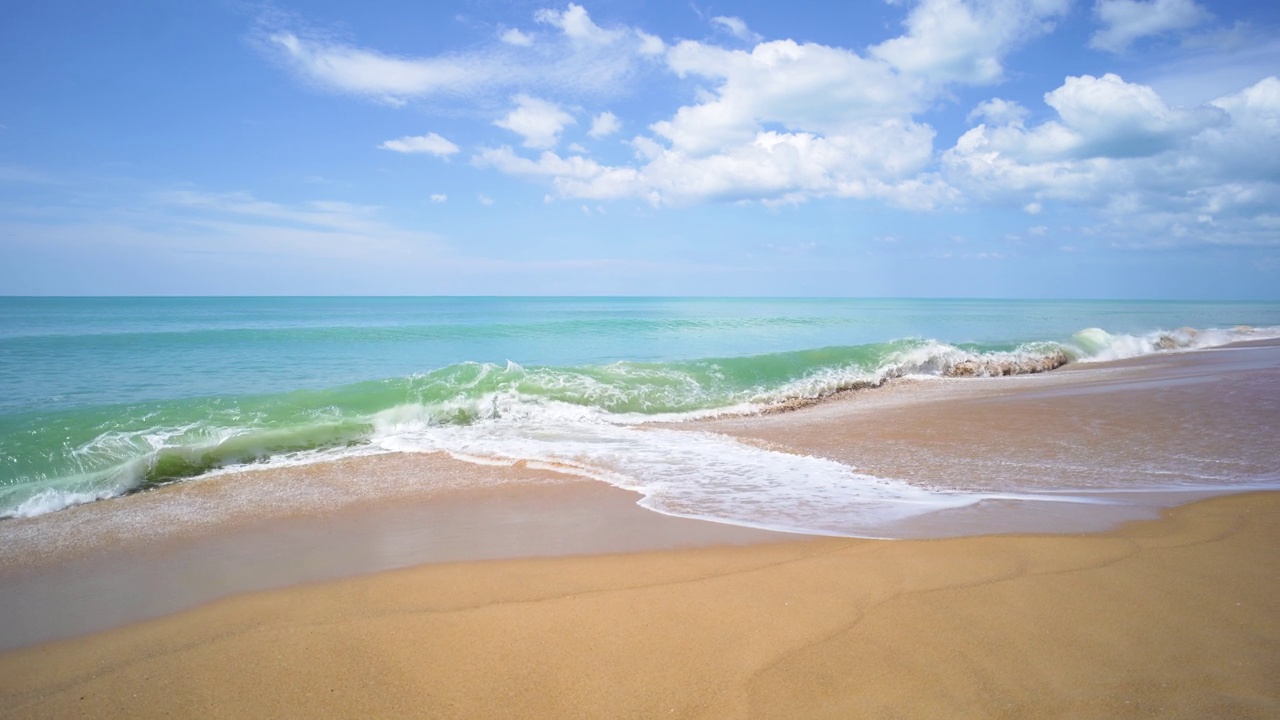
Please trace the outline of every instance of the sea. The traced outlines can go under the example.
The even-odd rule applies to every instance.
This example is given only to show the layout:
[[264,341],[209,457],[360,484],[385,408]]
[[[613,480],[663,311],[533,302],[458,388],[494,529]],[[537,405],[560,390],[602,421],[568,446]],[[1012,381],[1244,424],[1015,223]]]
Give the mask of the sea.
[[[765,528],[853,536],[860,527],[982,500],[983,493],[932,488],[905,478],[878,478],[833,460],[786,453],[686,426],[699,418],[759,413],[897,379],[1013,373],[1157,353],[1184,352],[1245,340],[1280,337],[1280,304],[1244,302],[566,297],[293,297],[0,298],[0,518],[30,517],[219,473],[389,453],[442,452],[467,462],[551,467],[640,492],[645,506],[660,512]],[[1027,498],[1044,491],[1028,479]]]

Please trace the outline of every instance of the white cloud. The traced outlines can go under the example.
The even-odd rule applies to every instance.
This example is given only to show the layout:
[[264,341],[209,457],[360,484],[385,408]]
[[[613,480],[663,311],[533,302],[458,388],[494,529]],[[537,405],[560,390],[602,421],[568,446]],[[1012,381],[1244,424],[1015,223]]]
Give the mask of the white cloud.
[[268,40],[303,77],[315,84],[342,92],[368,96],[392,104],[403,104],[406,98],[452,91],[469,86],[491,82],[502,73],[503,68],[499,58],[479,57],[399,58],[373,51],[320,40],[308,39],[290,32],[279,32],[269,36]]
[[777,123],[787,127],[820,132],[836,131],[862,123],[905,117],[925,106],[921,86],[896,75],[888,65],[840,48],[785,40],[759,44],[750,52],[731,50],[689,41],[678,44],[667,54],[668,64],[680,76],[699,76],[720,82],[697,104],[681,107],[671,119],[654,124],[653,130],[681,152],[700,154],[721,147],[752,141],[763,123]]
[[508,147],[482,151],[472,161],[513,175],[549,178],[560,197],[591,199],[639,198],[655,205],[683,205],[711,200],[761,200],[771,204],[793,204],[818,196],[880,198],[907,207],[928,207],[948,199],[952,193],[933,178],[916,176],[931,154],[932,130],[924,126],[887,122],[879,126],[862,126],[856,134],[822,137],[811,134],[762,131],[751,141],[722,149],[717,153],[699,156],[664,148],[640,167],[607,166],[581,156],[564,157],[545,151],[536,161],[518,156]]
[[495,202],[491,197],[483,193],[477,194],[477,201],[481,204],[485,206],[492,206]]
[[1127,83],[1115,75],[1070,77],[1062,86],[1044,96],[1059,117],[1028,128],[1016,123],[992,127],[981,125],[965,133],[942,157],[947,180],[977,199],[1016,201],[1030,211],[1048,201],[1061,201],[1098,210],[1103,223],[1099,230],[1123,237],[1164,237],[1168,242],[1280,243],[1280,236],[1267,228],[1265,217],[1280,199],[1280,79],[1273,77],[1200,108],[1171,108],[1150,87]]
[[566,157],[546,152],[536,159],[522,158],[507,147],[482,151],[472,161],[506,173],[549,181],[558,197],[584,199],[637,198],[653,204],[681,205],[706,201],[759,201],[769,204],[795,204],[817,197],[881,198],[906,207],[930,207],[952,201],[955,193],[926,169],[932,158],[933,129],[910,118],[913,113],[926,108],[936,92],[926,82],[896,73],[888,63],[839,48],[787,40],[761,43],[748,52],[690,41],[679,42],[665,56],[670,69],[680,76],[705,78],[715,85],[702,91],[696,103],[681,107],[668,119],[652,124],[650,134],[631,139],[638,164],[606,166],[580,153]]
[[763,39],[760,35],[750,30],[745,22],[741,19],[737,17],[727,16],[712,17],[711,22],[727,31],[734,36],[742,40],[750,42],[758,42]]
[[637,29],[635,33],[639,41],[638,52],[642,55],[651,57],[663,54],[666,50],[666,43],[660,38]]
[[494,125],[511,131],[523,136],[525,147],[538,149],[554,147],[559,141],[559,135],[567,125],[576,124],[574,117],[553,103],[523,94],[515,96],[516,107],[507,116],[494,122]]
[[534,16],[538,22],[556,27],[558,33],[537,36],[516,28],[507,28],[485,45],[464,51],[417,57],[393,55],[351,44],[326,33],[290,26],[265,30],[257,39],[262,50],[288,67],[304,81],[319,88],[360,96],[398,106],[415,99],[441,96],[490,98],[513,92],[545,91],[580,96],[613,96],[627,91],[633,78],[653,67],[653,59],[661,56],[666,45],[658,38],[631,27],[605,28],[595,24],[583,7],[571,3],[564,11],[542,10]]
[[1054,167],[1056,185],[1062,190],[1071,184],[1068,177],[1086,183],[1086,168],[1118,167],[1115,160],[1156,156],[1178,147],[1185,147],[1197,133],[1227,122],[1227,113],[1216,107],[1189,109],[1170,108],[1150,87],[1125,82],[1118,76],[1111,74],[1098,78],[1090,76],[1068,77],[1062,86],[1045,95],[1045,102],[1058,112],[1059,120],[1051,120],[1027,129],[1020,117],[1009,118],[1004,125],[980,125],[964,134],[944,158],[951,168],[967,167],[968,175],[986,173],[1011,161],[1019,172],[1033,166]]
[[1066,14],[1070,0],[923,0],[909,13],[906,23],[907,34],[870,47],[870,55],[884,60],[901,72],[922,77],[935,84],[950,82],[981,84],[995,82],[1003,76],[1002,58],[1012,49],[1050,31],[1055,19]]
[[[472,161],[511,174],[548,180],[558,197],[586,199],[633,197],[655,204],[681,205],[706,201],[756,200],[770,204],[800,203],[815,197],[879,198],[906,207],[928,208],[954,201],[956,192],[927,170],[933,159],[933,130],[911,116],[928,108],[955,71],[946,63],[897,70],[890,61],[831,46],[785,40],[760,43],[750,50],[733,50],[702,42],[682,41],[665,55],[668,68],[681,77],[710,81],[697,98],[631,141],[638,161],[633,165],[604,165],[580,153],[566,157],[546,152],[536,159],[522,158],[507,147],[482,151]],[[959,9],[1000,32],[971,44],[991,59],[1044,30],[1046,21],[1064,8],[1062,0],[996,0],[979,4],[976,16],[965,6]],[[921,14],[929,8],[947,10],[953,3],[925,0],[908,23],[920,39],[935,40]],[[1018,113],[1016,104],[1004,103],[1005,117]],[[550,148],[555,143],[545,135],[535,147]],[[981,79],[994,79],[995,73],[984,73]]]
[[429,196],[430,201],[434,204],[442,204],[448,201],[448,195],[440,193],[442,194],[433,194]]
[[[859,51],[816,43],[760,39],[738,18],[719,16],[709,22],[751,45],[685,40],[672,45],[633,26],[597,24],[580,4],[535,12],[537,33],[511,28],[473,50],[417,58],[397,57],[297,31],[275,33],[271,45],[301,76],[322,87],[396,103],[443,94],[479,100],[470,107],[481,113],[506,100],[515,105],[493,125],[518,134],[521,141],[490,139],[470,162],[544,185],[547,198],[587,201],[628,198],[659,206],[721,201],[783,205],[835,197],[875,199],[902,207],[924,209],[989,202],[1037,215],[1055,203],[1073,203],[1099,222],[1090,232],[1184,238],[1208,242],[1276,240],[1276,229],[1263,221],[1280,200],[1280,122],[1280,82],[1272,78],[1229,96],[1179,105],[1150,84],[1127,82],[1115,75],[1070,77],[1043,97],[1053,119],[1032,123],[1027,107],[1006,97],[979,103],[968,115],[973,127],[944,152],[937,152],[927,114],[955,100],[955,86],[1000,82],[1009,53],[1048,32],[1068,11],[1069,0],[916,0],[906,13],[902,34]],[[1093,40],[1098,47],[1123,48],[1142,37],[1173,31],[1203,12],[1192,0],[1099,0],[1096,12],[1105,25]],[[682,92],[649,126],[599,109],[609,95],[634,92],[641,73],[660,69],[682,82],[643,85],[647,92],[673,87]],[[596,158],[578,141],[556,150],[579,114],[590,138],[610,137],[628,127],[631,159]],[[1254,43],[1247,52],[1232,44],[1231,66],[1273,72],[1275,49],[1260,52]],[[1132,18],[1150,10],[1145,26]],[[597,204],[581,205],[597,215]]]
[[1094,16],[1102,26],[1090,39],[1090,45],[1095,48],[1116,53],[1124,51],[1135,41],[1144,37],[1160,35],[1193,27],[1210,18],[1209,12],[1191,0],[1097,0],[1093,10]]
[[528,47],[532,45],[534,41],[534,37],[530,34],[523,32],[516,28],[508,28],[499,35],[501,41],[510,45],[522,47]]
[[1085,76],[1067,78],[1063,86],[1045,95],[1045,102],[1057,111],[1065,127],[1076,136],[1074,153],[1086,156],[1129,157],[1146,156],[1167,150],[1203,129],[1226,122],[1226,114],[1210,107],[1189,110],[1169,108],[1151,87],[1124,82],[1118,75],[1108,74],[1100,78]]
[[621,123],[618,117],[610,112],[606,111],[601,113],[594,118],[590,129],[588,135],[593,138],[603,138],[618,132],[621,128]]
[[[923,0],[908,14],[905,36],[872,47],[868,56],[843,48],[784,40],[758,43],[749,50],[733,50],[703,42],[683,41],[670,48],[660,39],[635,28],[598,26],[580,4],[536,12],[535,21],[558,30],[558,46],[540,37],[526,63],[513,63],[526,48],[505,43],[503,52],[453,55],[408,62],[415,70],[445,59],[473,69],[501,65],[512,74],[506,81],[520,85],[515,108],[494,124],[522,136],[525,149],[555,149],[565,128],[576,120],[560,101],[565,92],[536,76],[556,77],[561,62],[572,59],[574,72],[589,87],[615,86],[646,57],[660,58],[676,76],[706,82],[695,98],[630,141],[637,154],[635,164],[601,165],[575,144],[566,158],[547,151],[535,159],[523,158],[507,147],[481,151],[472,162],[550,183],[559,198],[631,197],[657,204],[685,204],[711,200],[752,200],[775,204],[798,203],[817,197],[881,198],[909,207],[931,207],[953,201],[956,193],[931,172],[933,129],[913,118],[930,107],[952,82],[992,82],[1000,77],[1003,54],[1049,29],[1068,0]],[[623,122],[610,112],[596,114],[587,135],[600,138],[619,131]],[[717,16],[711,22],[743,40],[757,38],[740,18]],[[1018,105],[990,103],[981,111],[994,122],[1019,114]],[[479,75],[469,81],[494,87],[505,81]],[[384,94],[403,99],[413,91],[397,86]],[[524,86],[549,90],[536,96]],[[345,49],[330,42],[320,50]]]
[[970,122],[980,119],[987,123],[1000,124],[1022,123],[1029,114],[1026,108],[1015,101],[1011,101],[995,98],[981,103],[969,113],[968,118]]
[[378,146],[379,148],[402,153],[422,153],[434,155],[440,157],[447,157],[459,152],[459,146],[433,132],[420,136],[405,136],[398,139],[385,141]]
[[1217,125],[1196,137],[1192,149],[1224,176],[1245,181],[1264,181],[1280,185],[1280,79],[1273,76],[1241,91],[1215,100],[1210,105],[1230,115],[1230,122]]
[[543,9],[534,14],[537,21],[557,27],[568,37],[576,41],[597,44],[609,44],[624,34],[621,30],[607,30],[595,24],[582,6],[571,3],[562,11]]
[[[560,192],[561,196],[585,199],[611,199],[639,196],[642,192],[638,171],[631,168],[611,168],[579,155],[564,158],[550,151],[544,152],[535,160],[519,156],[509,147],[483,150],[472,159],[473,164],[482,167],[493,167],[504,173],[518,176],[551,178],[556,188],[573,188],[574,192]],[[594,184],[594,189],[588,188]]]

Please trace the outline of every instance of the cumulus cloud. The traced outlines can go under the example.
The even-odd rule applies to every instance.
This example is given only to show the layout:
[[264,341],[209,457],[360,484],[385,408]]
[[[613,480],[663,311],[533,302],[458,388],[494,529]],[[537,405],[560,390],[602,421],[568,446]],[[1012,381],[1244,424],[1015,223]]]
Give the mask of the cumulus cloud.
[[1160,35],[1193,27],[1210,18],[1210,13],[1192,0],[1097,0],[1093,10],[1094,16],[1102,27],[1091,37],[1090,45],[1095,48],[1116,53],[1124,51],[1135,41],[1144,37]]
[[1022,203],[1029,212],[1038,212],[1043,202],[1055,200],[1101,209],[1106,226],[1128,236],[1160,236],[1172,243],[1196,239],[1209,242],[1280,242],[1266,223],[1280,197],[1280,110],[1280,79],[1272,77],[1199,108],[1171,108],[1150,87],[1126,82],[1116,75],[1087,76],[1073,77],[1044,97],[1059,117],[1027,128],[1020,122],[989,126],[982,124],[966,132],[943,156],[944,173],[950,182],[973,197]]
[[638,50],[641,55],[652,57],[660,55],[666,51],[666,43],[660,38],[637,29],[635,35],[639,42]]
[[953,82],[971,84],[983,84],[999,80],[1003,74],[1002,58],[1012,49],[1053,29],[1055,21],[1069,10],[1070,0],[922,0],[909,14],[905,23],[907,33],[869,48],[871,55],[887,62],[903,73],[924,77],[934,83]]
[[864,58],[849,50],[822,45],[784,40],[758,44],[750,53],[686,40],[671,49],[667,58],[669,67],[680,76],[696,76],[719,83],[701,102],[679,108],[671,119],[654,124],[653,130],[680,151],[696,153],[752,139],[763,122],[820,132],[832,132],[861,123],[906,117],[923,108],[926,101],[920,85],[897,75],[887,64]]
[[968,119],[971,123],[978,118],[988,123],[1001,124],[1011,124],[1023,122],[1029,114],[1028,110],[1015,101],[1009,101],[996,98],[981,103],[969,113]]
[[[932,130],[924,126],[887,122],[877,126],[863,126],[857,134],[823,137],[808,133],[759,132],[750,142],[733,145],[711,154],[697,156],[661,147],[640,166],[608,166],[579,155],[565,157],[546,151],[535,160],[519,156],[509,147],[485,149],[472,161],[513,175],[548,178],[560,197],[586,199],[638,198],[656,205],[683,205],[710,200],[761,200],[771,204],[797,203],[819,196],[884,199],[905,207],[930,207],[951,197],[951,191],[934,178],[917,178],[918,170],[930,159]],[[895,153],[884,153],[884,147],[895,147]]]
[[594,118],[590,129],[588,135],[594,138],[603,138],[618,132],[621,128],[621,123],[618,117],[610,112],[606,111],[601,113]]
[[[677,76],[704,82],[696,98],[630,141],[636,155],[634,164],[605,165],[581,153],[522,158],[508,147],[488,148],[473,159],[476,164],[551,183],[556,195],[567,198],[639,198],[654,204],[680,205],[699,202],[753,200],[773,204],[800,203],[816,197],[880,198],[905,207],[930,208],[955,201],[958,194],[929,169],[934,160],[932,128],[913,119],[935,102],[948,84],[998,81],[1005,53],[1051,28],[1054,19],[1066,12],[1066,0],[923,0],[909,13],[904,36],[872,47],[866,55],[844,48],[785,40],[758,42],[749,49],[732,49],[705,42],[684,40],[666,50],[666,67]],[[740,39],[754,38],[741,19],[722,16],[711,21]],[[1015,103],[988,104],[986,116],[1014,117],[1023,111]],[[565,11],[556,22],[559,27],[568,24]],[[594,38],[595,31],[585,27],[579,34]]]
[[434,155],[440,157],[447,157],[459,152],[459,147],[450,141],[433,132],[420,136],[405,136],[398,139],[385,141],[378,146],[379,148],[402,153],[422,153]]
[[1223,175],[1250,181],[1264,180],[1280,184],[1280,79],[1271,76],[1242,91],[1213,100],[1209,105],[1230,115],[1230,122],[1217,125],[1197,137],[1198,152],[1212,155],[1212,161]]
[[576,41],[597,44],[609,44],[625,33],[620,30],[607,30],[595,24],[582,6],[570,3],[563,12],[550,9],[539,10],[535,15],[536,21],[557,27],[568,37]]
[[1069,151],[1078,156],[1133,157],[1149,156],[1172,148],[1204,129],[1224,123],[1228,117],[1219,108],[1209,107],[1186,110],[1170,108],[1151,87],[1124,82],[1118,75],[1108,74],[1100,78],[1085,76],[1067,78],[1063,86],[1045,95],[1045,102],[1057,111],[1072,138]]
[[930,207],[953,200],[955,194],[934,176],[921,174],[932,159],[933,129],[910,118],[933,99],[927,83],[901,76],[887,63],[845,49],[787,40],[761,43],[746,52],[688,40],[673,46],[665,57],[669,68],[678,75],[710,81],[698,102],[680,107],[667,119],[652,124],[650,133],[632,138],[636,164],[605,165],[579,153],[566,156],[547,152],[535,159],[521,157],[509,147],[490,148],[475,155],[474,162],[506,173],[549,181],[558,197],[583,199],[636,198],[658,205],[683,205],[700,202],[754,200],[772,204],[800,203],[816,197],[880,198],[908,207]]
[[430,201],[434,204],[441,204],[447,202],[448,196],[445,194],[439,193],[441,194],[433,194],[429,196]]
[[1150,87],[1126,82],[1117,75],[1107,74],[1100,78],[1087,75],[1067,78],[1063,85],[1045,95],[1045,103],[1057,111],[1059,119],[1045,122],[1029,129],[1024,127],[1021,117],[1007,118],[1004,124],[980,125],[961,137],[950,157],[971,159],[996,153],[1003,157],[1032,162],[1150,157],[1187,144],[1201,131],[1226,123],[1229,115],[1220,108],[1212,106],[1192,109],[1170,108]]
[[[418,59],[395,58],[330,42],[304,42],[300,36],[286,49],[299,71],[335,88],[398,100],[463,86],[517,84],[516,107],[493,124],[521,135],[523,148],[552,151],[576,118],[557,101],[566,94],[550,80],[571,60],[577,82],[597,87],[624,85],[616,81],[650,57],[676,76],[704,83],[696,96],[631,140],[635,162],[606,165],[591,158],[576,143],[567,156],[549,152],[525,159],[507,146],[484,149],[472,159],[476,164],[548,182],[557,196],[569,198],[631,197],[657,204],[685,204],[711,200],[756,200],[769,203],[795,203],[826,196],[881,198],[910,207],[932,207],[955,199],[955,193],[932,172],[934,131],[913,117],[935,103],[948,84],[990,82],[1000,78],[1004,53],[1049,29],[1067,0],[921,0],[906,17],[906,34],[859,53],[850,49],[790,40],[761,41],[739,17],[717,16],[713,24],[754,47],[734,50],[708,42],[683,41],[671,46],[635,27],[598,25],[580,4],[535,12],[534,21],[555,31],[555,42],[522,43],[532,35],[503,32],[502,50]],[[371,64],[370,73],[356,73],[360,81],[339,81],[330,59],[357,56]],[[615,114],[599,111],[586,134],[598,138],[618,132],[623,124]],[[983,117],[1017,114],[1017,104],[989,105]],[[542,52],[535,63],[518,64],[516,52]],[[435,73],[439,67],[454,67],[453,75]],[[372,68],[391,76],[374,78]]]
[[[710,22],[738,39],[728,46],[709,41],[667,42],[636,27],[598,24],[580,4],[535,12],[536,31],[507,29],[478,50],[416,58],[392,56],[300,32],[277,34],[272,41],[299,75],[324,87],[397,103],[447,93],[488,95],[472,106],[488,113],[497,101],[515,105],[493,124],[521,137],[482,143],[470,162],[544,185],[548,197],[586,201],[630,198],[658,206],[744,201],[778,205],[835,197],[871,199],[920,210],[992,202],[1036,215],[1059,202],[1086,208],[1103,226],[1172,238],[1260,238],[1278,200],[1280,82],[1272,78],[1211,102],[1182,107],[1148,85],[1127,82],[1116,75],[1070,77],[1043,96],[1049,120],[1033,123],[1027,106],[1006,98],[992,98],[971,109],[969,130],[941,153],[926,114],[955,99],[955,87],[997,83],[1005,77],[1008,54],[1052,29],[1068,10],[1068,0],[917,0],[906,12],[901,34],[860,51],[813,42],[759,39],[740,19],[721,15]],[[1190,0],[1098,0],[1096,16],[1105,24],[1093,41],[1100,47],[1123,48],[1139,38],[1184,26],[1202,11]],[[600,107],[609,95],[635,91],[638,72],[665,72],[682,93],[645,128],[629,118],[631,158],[592,155],[582,141],[619,134],[625,120]],[[1143,26],[1132,19],[1147,10],[1153,19]],[[587,127],[576,138],[577,115]]]
[[516,106],[509,114],[492,124],[524,136],[523,146],[537,149],[554,147],[559,141],[559,137],[565,126],[577,123],[574,117],[553,103],[526,95],[517,95],[514,99]]

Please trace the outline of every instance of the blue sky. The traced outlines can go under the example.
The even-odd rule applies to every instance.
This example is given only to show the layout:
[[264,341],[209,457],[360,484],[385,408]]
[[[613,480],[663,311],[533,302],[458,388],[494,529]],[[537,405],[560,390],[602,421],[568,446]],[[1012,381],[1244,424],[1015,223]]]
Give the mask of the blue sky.
[[1211,298],[1280,299],[1280,10],[1275,4],[1147,0],[932,0],[884,2],[494,2],[53,2],[8,7],[0,32],[0,294],[593,294]]

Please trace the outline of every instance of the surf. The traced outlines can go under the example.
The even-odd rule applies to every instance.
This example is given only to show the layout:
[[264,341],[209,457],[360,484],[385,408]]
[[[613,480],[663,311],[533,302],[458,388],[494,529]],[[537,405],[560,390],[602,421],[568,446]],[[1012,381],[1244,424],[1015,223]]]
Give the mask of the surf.
[[[222,471],[274,464],[319,462],[356,453],[441,450],[461,457],[543,461],[576,467],[583,476],[608,476],[615,485],[644,485],[632,476],[645,474],[631,462],[602,461],[581,450],[595,442],[618,442],[634,426],[679,422],[727,414],[750,414],[794,408],[846,392],[875,388],[898,378],[989,377],[1044,372],[1069,364],[1210,347],[1245,339],[1279,336],[1280,328],[1155,331],[1134,336],[1087,328],[1066,340],[1008,344],[954,344],[922,338],[794,351],[659,362],[629,361],[569,366],[529,366],[466,361],[407,376],[276,394],[180,399],[12,415],[0,418],[0,517],[27,517]],[[679,454],[673,443],[651,459]],[[709,472],[692,459],[683,472]],[[762,456],[755,459],[765,467],[786,465]],[[535,440],[549,432],[558,435],[558,444]]]

